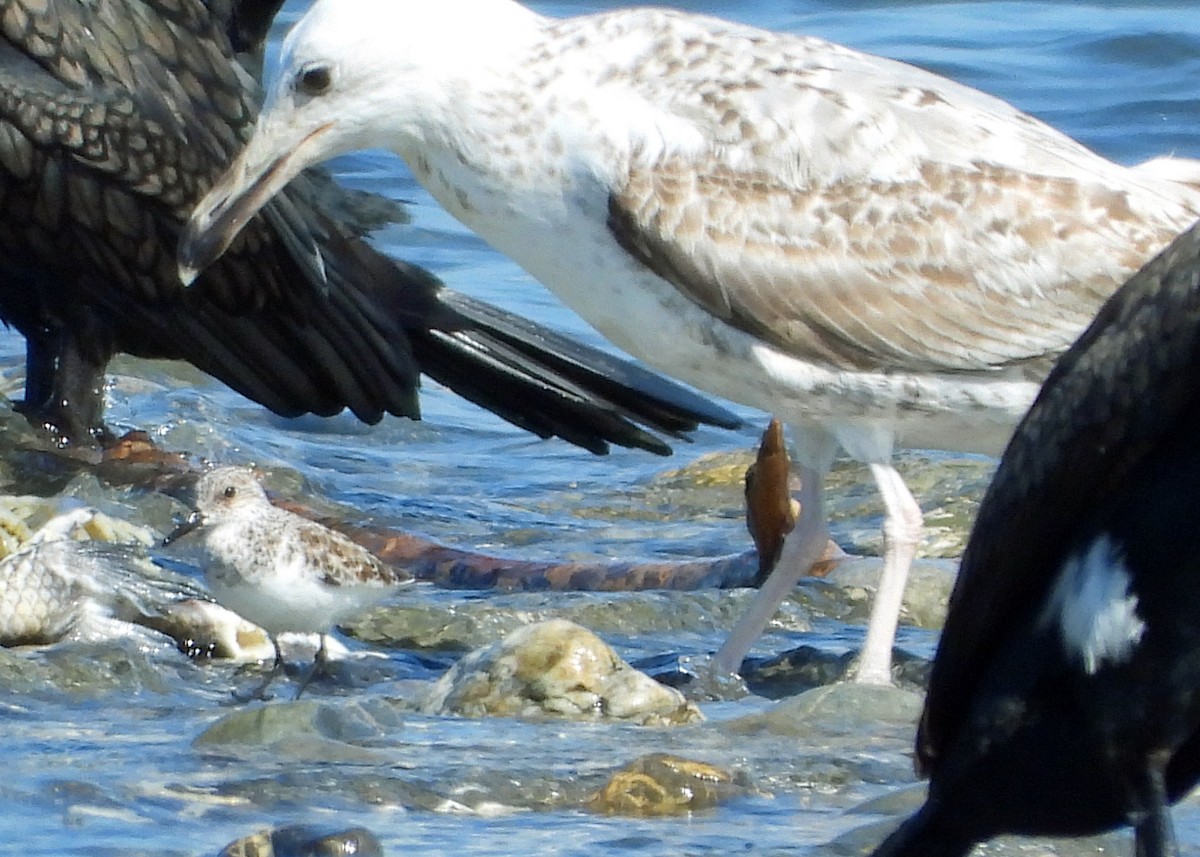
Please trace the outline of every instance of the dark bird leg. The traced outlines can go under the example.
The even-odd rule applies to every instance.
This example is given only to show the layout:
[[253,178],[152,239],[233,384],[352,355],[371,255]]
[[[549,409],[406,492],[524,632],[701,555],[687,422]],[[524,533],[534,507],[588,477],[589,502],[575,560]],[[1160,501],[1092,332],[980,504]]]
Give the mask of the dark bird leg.
[[319,634],[319,646],[312,665],[306,672],[295,695],[294,699],[298,700],[304,691],[318,674],[323,671],[328,660],[326,644],[327,634]]
[[98,442],[103,446],[115,439],[103,422],[105,371],[109,355],[97,360],[92,359],[70,339],[66,338],[60,351],[53,414],[64,438],[71,443]]
[[54,380],[56,361],[56,343],[59,337],[50,329],[42,328],[33,331],[26,331],[26,372],[24,401],[15,406],[20,413],[38,412],[44,409],[53,399]]
[[274,648],[275,658],[271,669],[261,683],[249,692],[243,692],[233,691],[233,697],[239,702],[246,702],[257,699],[265,701],[271,698],[266,692],[268,688],[280,674],[284,673],[285,665],[282,653],[277,639],[272,635],[271,639]]
[[114,439],[103,422],[105,370],[109,355],[95,355],[79,347],[77,342],[60,330],[45,329],[27,335],[25,401],[16,408],[31,424],[50,433],[61,445],[70,446],[106,445]]
[[1151,758],[1146,771],[1145,795],[1148,800],[1148,808],[1134,824],[1135,842],[1134,857],[1177,857],[1178,852],[1169,811],[1167,791],[1161,765]]

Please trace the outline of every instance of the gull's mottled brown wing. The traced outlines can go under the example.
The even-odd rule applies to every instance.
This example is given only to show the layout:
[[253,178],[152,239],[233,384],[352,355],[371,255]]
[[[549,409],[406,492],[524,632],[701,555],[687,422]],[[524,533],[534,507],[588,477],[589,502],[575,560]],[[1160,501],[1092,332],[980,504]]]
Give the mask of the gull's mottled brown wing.
[[[605,175],[610,231],[625,250],[714,316],[801,360],[839,369],[898,372],[976,372],[1029,367],[1038,378],[1081,330],[1110,293],[1200,214],[1195,191],[1110,162],[998,99],[903,63],[854,52],[816,39],[783,38],[711,19],[697,20],[659,9],[603,18],[604,38],[620,42],[588,105],[610,105],[632,131],[627,160]],[[560,39],[587,38],[578,24],[562,23]]]
[[[798,359],[849,371],[970,372],[1026,367],[1039,376],[1087,322],[1110,290],[1175,234],[1170,225],[1149,226],[1126,212],[1105,205],[1108,192],[1068,179],[1035,179],[1000,167],[950,168],[928,165],[911,181],[887,183],[839,182],[801,190],[766,172],[738,172],[716,158],[697,160],[674,157],[635,167],[610,197],[609,226],[617,241],[632,255],[716,317]],[[1029,204],[1028,183],[1041,183],[1039,211],[1023,211]],[[1093,221],[1075,225],[1070,235],[1057,225],[1077,217],[1090,211]],[[1125,243],[1128,249],[1111,260],[1100,244]]]

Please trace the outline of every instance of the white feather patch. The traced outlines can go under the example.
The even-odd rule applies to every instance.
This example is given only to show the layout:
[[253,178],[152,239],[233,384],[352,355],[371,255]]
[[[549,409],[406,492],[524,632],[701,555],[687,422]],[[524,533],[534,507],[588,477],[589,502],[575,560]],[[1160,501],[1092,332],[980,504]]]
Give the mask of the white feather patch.
[[1118,664],[1128,659],[1146,631],[1146,624],[1137,613],[1138,599],[1130,591],[1131,577],[1119,548],[1108,535],[1101,533],[1082,551],[1071,555],[1063,564],[1043,616],[1045,622],[1057,622],[1066,654],[1079,657],[1086,672],[1092,676],[1106,663]]

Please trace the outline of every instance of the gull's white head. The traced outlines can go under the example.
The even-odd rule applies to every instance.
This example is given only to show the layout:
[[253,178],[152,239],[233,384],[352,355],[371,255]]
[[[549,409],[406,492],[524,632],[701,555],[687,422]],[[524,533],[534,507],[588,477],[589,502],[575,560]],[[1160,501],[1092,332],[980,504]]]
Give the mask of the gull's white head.
[[507,55],[536,28],[538,16],[511,0],[318,0],[287,36],[252,139],[231,167],[194,209],[179,247],[179,273],[186,284],[224,251],[243,226],[303,168],[346,152],[375,147],[400,150],[436,130],[445,111],[452,110],[459,95],[499,57]]

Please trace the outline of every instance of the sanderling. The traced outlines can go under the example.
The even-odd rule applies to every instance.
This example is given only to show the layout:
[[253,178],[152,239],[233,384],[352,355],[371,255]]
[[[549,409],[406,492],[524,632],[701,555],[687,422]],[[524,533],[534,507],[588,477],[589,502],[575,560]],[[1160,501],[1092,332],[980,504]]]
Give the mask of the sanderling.
[[856,676],[862,681],[889,682],[892,647],[903,591],[924,522],[918,505],[891,462],[894,445],[998,453],[1050,368],[1116,287],[1200,215],[1200,190],[1163,177],[1195,172],[1195,165],[1163,158],[1145,170],[1115,164],[1000,100],[907,64],[860,53],[822,40],[773,32],[668,9],[634,8],[559,20],[541,16],[510,0],[317,0],[288,36],[254,135],[237,161],[194,211],[181,256],[201,245],[214,248],[305,165],[360,147],[390,147],[445,209],[527,270],[611,340],[651,365],[708,391],[779,415],[794,428],[802,513],[771,576],[712,663],[718,671],[734,671],[784,596],[826,548],[823,478],[839,447],[869,466],[884,500],[884,567]]
[[297,691],[297,699],[326,658],[326,634],[339,623],[375,605],[413,577],[387,565],[348,538],[316,522],[271,504],[261,484],[249,469],[224,466],[204,474],[197,482],[194,512],[163,540],[166,546],[193,530],[199,530],[210,561],[204,573],[214,599],[270,633],[275,651],[274,665],[264,680],[247,698],[261,697],[284,666],[277,635],[288,631],[320,634],[320,643],[314,662]]

